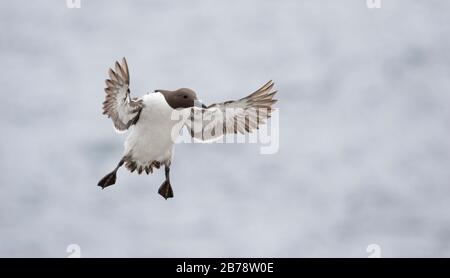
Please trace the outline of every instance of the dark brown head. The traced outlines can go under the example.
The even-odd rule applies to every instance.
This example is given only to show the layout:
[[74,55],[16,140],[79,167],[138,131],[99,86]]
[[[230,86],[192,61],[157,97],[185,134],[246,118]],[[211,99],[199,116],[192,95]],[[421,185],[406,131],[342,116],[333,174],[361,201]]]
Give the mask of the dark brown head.
[[206,107],[203,105],[198,101],[196,93],[192,90],[188,88],[181,88],[179,89],[174,91],[162,90],[155,90],[155,92],[159,92],[160,93],[164,96],[167,103],[174,109],[183,108],[187,108],[195,106]]

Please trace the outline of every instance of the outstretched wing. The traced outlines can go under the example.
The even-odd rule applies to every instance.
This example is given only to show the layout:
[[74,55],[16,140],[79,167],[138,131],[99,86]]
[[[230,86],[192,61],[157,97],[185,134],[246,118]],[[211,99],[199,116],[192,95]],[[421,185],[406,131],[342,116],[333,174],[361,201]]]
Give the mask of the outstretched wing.
[[192,137],[201,140],[209,140],[218,138],[223,135],[238,132],[242,134],[258,129],[260,125],[265,123],[265,120],[271,116],[272,106],[277,100],[273,99],[277,91],[273,90],[274,84],[271,80],[259,89],[246,97],[233,101],[228,101],[221,103],[212,104],[206,108],[199,108],[195,107],[191,108],[191,113],[185,124],[187,127]]
[[103,103],[103,113],[113,120],[115,128],[119,131],[126,131],[131,125],[135,124],[138,119],[141,110],[143,106],[142,100],[138,99],[131,99],[129,87],[129,72],[127,63],[125,58],[123,58],[121,63],[116,61],[115,66],[115,70],[109,68],[109,79],[105,79],[106,86],[105,90],[106,94],[105,100]]

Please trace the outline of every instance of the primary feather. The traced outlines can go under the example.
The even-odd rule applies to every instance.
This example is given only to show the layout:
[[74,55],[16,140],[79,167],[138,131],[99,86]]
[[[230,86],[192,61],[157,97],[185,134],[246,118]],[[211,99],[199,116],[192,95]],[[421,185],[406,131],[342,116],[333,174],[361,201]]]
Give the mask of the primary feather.
[[142,109],[143,105],[142,99],[131,99],[129,86],[130,82],[128,66],[125,58],[123,58],[121,64],[118,62],[115,63],[115,70],[110,68],[108,73],[110,78],[105,80],[106,86],[105,91],[106,95],[105,100],[103,103],[103,113],[112,119],[115,128],[119,131],[125,131],[138,120],[139,114]]
[[209,140],[218,138],[223,135],[238,132],[242,134],[258,129],[260,125],[265,123],[265,120],[271,116],[272,106],[277,100],[273,99],[277,91],[272,90],[274,86],[273,82],[269,81],[259,89],[247,96],[238,100],[213,104],[205,108],[192,107],[190,118],[186,121],[186,125],[192,137],[201,140]]

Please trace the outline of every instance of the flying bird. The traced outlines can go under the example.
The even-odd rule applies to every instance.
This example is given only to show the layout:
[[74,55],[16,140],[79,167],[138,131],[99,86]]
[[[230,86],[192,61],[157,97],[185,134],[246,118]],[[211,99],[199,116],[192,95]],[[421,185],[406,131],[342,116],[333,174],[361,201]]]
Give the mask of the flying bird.
[[[132,98],[130,92],[130,76],[127,62],[124,57],[120,64],[117,60],[114,69],[109,69],[109,79],[106,79],[105,100],[103,104],[103,113],[112,119],[115,129],[119,132],[130,131],[125,141],[123,155],[114,170],[101,179],[97,184],[103,189],[115,183],[118,169],[124,165],[129,171],[148,174],[164,165],[165,169],[165,180],[159,188],[158,193],[166,199],[174,197],[170,179],[170,168],[173,157],[174,142],[181,131],[185,126],[192,138],[203,141],[213,140],[227,134],[253,132],[271,116],[272,106],[276,101],[274,97],[277,91],[273,90],[274,84],[271,80],[251,94],[241,99],[214,104],[207,106],[201,103],[192,89],[182,88],[173,91],[165,90],[156,90],[139,98]],[[173,115],[180,113],[178,118]]]

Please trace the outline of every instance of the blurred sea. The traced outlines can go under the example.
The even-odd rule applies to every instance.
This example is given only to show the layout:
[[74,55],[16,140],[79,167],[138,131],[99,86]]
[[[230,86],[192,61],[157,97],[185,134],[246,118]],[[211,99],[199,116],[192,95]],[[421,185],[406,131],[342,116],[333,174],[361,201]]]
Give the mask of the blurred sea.
[[[238,0],[202,1],[157,1],[81,0],[81,9],[68,9],[64,0],[0,0],[0,124],[3,130],[0,137],[0,257],[66,257],[66,246],[73,243],[80,245],[82,257],[172,257],[367,257],[366,246],[373,243],[380,245],[383,257],[450,257],[450,26],[448,22],[450,2],[444,0],[382,1],[382,9],[368,9],[364,0],[276,1]],[[140,176],[120,170],[117,185],[102,191],[95,184],[114,167],[121,155],[125,136],[116,134],[111,123],[101,112],[107,68],[125,55],[130,66],[132,94],[139,96],[155,89],[194,88],[206,104],[243,97],[273,78],[279,91],[280,125],[280,150],[274,155],[261,155],[257,144],[180,144],[176,148],[171,176],[176,198],[166,202],[156,192],[163,179],[163,170],[149,176]]]

